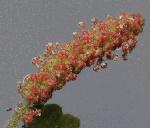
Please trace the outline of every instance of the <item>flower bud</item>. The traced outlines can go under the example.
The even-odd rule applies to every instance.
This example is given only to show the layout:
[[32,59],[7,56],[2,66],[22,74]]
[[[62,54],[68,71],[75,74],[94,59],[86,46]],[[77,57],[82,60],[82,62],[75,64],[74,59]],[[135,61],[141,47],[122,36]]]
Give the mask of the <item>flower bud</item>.
[[81,21],[79,21],[78,24],[80,28],[81,29],[85,29],[85,23]]

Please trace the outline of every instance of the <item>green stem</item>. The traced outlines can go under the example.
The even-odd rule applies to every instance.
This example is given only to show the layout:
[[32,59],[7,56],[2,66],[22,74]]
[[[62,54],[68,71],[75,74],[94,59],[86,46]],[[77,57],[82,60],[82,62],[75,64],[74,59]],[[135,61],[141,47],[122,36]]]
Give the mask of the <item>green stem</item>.
[[25,100],[23,101],[17,106],[13,112],[11,117],[8,121],[5,127],[6,128],[17,128],[19,123],[20,122],[22,117],[26,112],[29,106],[29,105],[28,101]]

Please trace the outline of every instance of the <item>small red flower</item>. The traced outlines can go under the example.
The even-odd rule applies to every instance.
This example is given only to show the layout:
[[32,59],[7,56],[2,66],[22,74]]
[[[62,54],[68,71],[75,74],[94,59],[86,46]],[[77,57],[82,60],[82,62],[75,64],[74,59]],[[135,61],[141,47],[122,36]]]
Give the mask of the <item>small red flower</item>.
[[35,65],[37,64],[37,62],[36,58],[33,58],[32,60],[32,64]]
[[125,54],[127,54],[129,50],[129,46],[126,42],[126,44],[123,44],[122,47],[122,52]]
[[106,41],[107,41],[108,37],[106,33],[101,33],[100,38],[100,46],[104,46]]
[[36,110],[32,109],[28,109],[28,111],[26,113],[22,118],[23,121],[28,124],[31,123],[32,123],[33,119],[36,117],[40,116],[41,114],[41,110],[39,109],[34,109]]
[[23,118],[23,119],[25,123],[31,123],[33,120],[33,116],[31,115],[25,115],[27,116]]
[[54,77],[50,82],[49,84],[51,88],[51,89],[55,89],[57,84],[58,78],[56,77]]
[[108,30],[108,25],[104,22],[106,21],[102,21],[99,23],[99,27],[101,31],[105,31]]
[[53,44],[51,43],[49,43],[45,46],[47,46],[47,51],[51,52],[50,51],[52,50],[53,46]]
[[84,68],[85,67],[85,63],[82,61],[78,61],[78,67],[80,70]]
[[90,42],[90,36],[88,32],[86,31],[85,30],[82,34],[81,39],[85,42],[87,43]]
[[30,77],[32,81],[38,80],[37,79],[37,75],[35,74],[31,74]]
[[94,57],[95,51],[93,50],[90,51],[89,50],[86,54],[88,58],[90,58]]
[[40,73],[39,76],[41,80],[41,81],[45,81],[49,79],[51,75],[52,74],[45,72],[47,73]]
[[33,85],[31,89],[31,92],[34,94],[38,94],[39,93],[39,89],[35,86]]
[[99,50],[96,50],[95,55],[97,57],[102,57],[103,53],[101,49],[97,49]]
[[70,78],[72,80],[76,80],[77,79],[77,75],[76,74],[72,74]]
[[62,51],[58,51],[57,55],[60,57],[66,57],[67,55],[66,51],[64,50],[60,50]]
[[41,89],[40,92],[40,97],[42,101],[47,101],[47,100],[50,96],[50,89],[48,88],[43,88],[45,89]]

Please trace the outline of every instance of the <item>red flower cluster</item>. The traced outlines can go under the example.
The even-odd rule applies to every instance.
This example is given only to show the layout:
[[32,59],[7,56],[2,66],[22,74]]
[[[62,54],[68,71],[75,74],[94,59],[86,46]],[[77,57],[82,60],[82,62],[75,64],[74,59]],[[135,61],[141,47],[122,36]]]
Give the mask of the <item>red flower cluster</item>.
[[39,117],[41,114],[41,110],[39,109],[34,109],[36,110],[32,109],[28,109],[28,110],[25,114],[24,116],[23,114],[22,121],[23,119],[25,123],[31,123],[35,117]]
[[[29,87],[31,88],[26,88],[24,87],[26,86],[21,86],[19,91],[21,92],[19,93],[26,93],[24,94],[28,93],[27,97],[25,98],[32,103],[36,103],[43,102],[47,101],[51,96],[52,93],[50,91],[50,87],[46,86],[48,87],[43,87],[39,84],[44,84],[44,82],[49,82],[50,77],[51,77],[50,73],[35,73],[37,74],[32,74],[28,75],[25,79],[25,82],[31,82],[32,80],[32,86]],[[31,90],[29,91],[28,89],[29,89]],[[25,90],[24,91],[24,92],[21,91]]]
[[[127,59],[127,55],[134,49],[137,43],[137,38],[138,34],[142,31],[144,23],[144,19],[142,18],[140,14],[122,13],[118,17],[114,17],[108,16],[107,19],[103,21],[99,21],[95,18],[92,19],[93,27],[88,29],[83,22],[79,22],[79,26],[81,29],[81,34],[77,33],[78,32],[73,32],[73,38],[70,42],[66,43],[61,42],[56,44],[48,43],[48,44],[43,54],[38,56],[33,59],[32,63],[38,67],[38,72],[34,74],[30,74],[25,77],[21,87],[20,86],[19,91],[23,98],[27,99],[31,104],[44,103],[50,98],[52,97],[52,92],[55,90],[61,89],[67,82],[72,80],[76,80],[77,76],[81,71],[83,69],[87,66],[95,65],[93,69],[94,71],[98,71],[100,69],[106,68],[107,64],[105,60],[115,60],[119,57],[113,52],[117,49],[122,49],[122,57],[125,61]],[[25,122],[31,122],[32,118],[36,115],[33,111],[29,111],[29,113],[23,118]]]

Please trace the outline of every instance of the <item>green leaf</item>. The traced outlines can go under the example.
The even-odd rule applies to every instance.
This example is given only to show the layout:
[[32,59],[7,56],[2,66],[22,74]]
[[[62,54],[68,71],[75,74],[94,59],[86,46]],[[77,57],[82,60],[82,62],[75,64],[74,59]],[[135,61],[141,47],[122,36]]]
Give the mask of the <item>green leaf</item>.
[[42,111],[42,115],[38,118],[34,120],[31,124],[26,124],[25,128],[79,128],[80,126],[80,120],[76,117],[70,114],[63,114],[62,109],[59,105],[55,104],[48,104],[44,106]]
[[72,116],[74,115],[68,114],[64,114],[62,117],[60,123],[61,121],[61,127],[59,128],[79,128],[80,126],[80,120],[76,117]]

